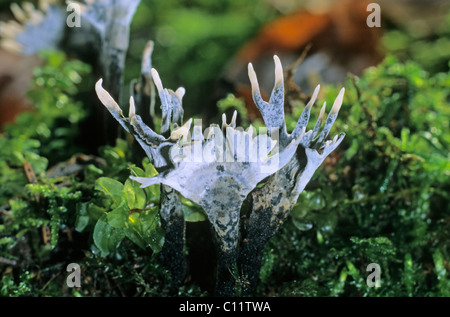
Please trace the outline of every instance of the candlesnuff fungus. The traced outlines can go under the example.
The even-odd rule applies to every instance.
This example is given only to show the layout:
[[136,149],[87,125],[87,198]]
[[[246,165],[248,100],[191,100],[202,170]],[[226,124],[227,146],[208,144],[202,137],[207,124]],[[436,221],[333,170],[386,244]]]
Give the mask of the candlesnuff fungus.
[[[174,91],[163,88],[158,72],[150,67],[153,42],[149,42],[144,50],[140,80],[133,82],[128,117],[124,116],[116,101],[120,96],[125,58],[128,47],[130,23],[141,0],[86,0],[82,2],[71,1],[81,8],[81,28],[66,29],[67,11],[52,0],[40,0],[38,10],[27,2],[20,6],[12,4],[11,9],[17,21],[0,24],[1,46],[15,52],[31,55],[43,48],[57,48],[64,44],[77,49],[94,48],[104,79],[97,82],[96,91],[100,100],[126,131],[133,135],[159,173],[155,178],[131,177],[144,187],[161,182],[161,199],[160,214],[165,233],[165,243],[161,252],[164,263],[172,275],[172,290],[181,284],[187,265],[183,254],[185,227],[181,205],[180,194],[203,206],[213,227],[218,260],[216,294],[221,295],[233,295],[235,283],[232,271],[236,263],[238,268],[245,292],[251,293],[257,284],[262,253],[267,240],[276,233],[314,173],[323,161],[342,141],[344,134],[337,135],[330,141],[325,141],[342,103],[344,88],[338,95],[321,131],[326,105],[322,107],[314,129],[306,132],[311,108],[317,97],[319,85],[315,90],[291,134],[287,134],[284,115],[284,95],[283,72],[279,58],[275,56],[275,84],[268,103],[262,99],[253,66],[249,64],[248,71],[255,103],[262,115],[266,128],[257,132],[252,126],[245,130],[236,127],[236,112],[229,125],[224,114],[222,126],[212,125],[203,133],[198,120],[188,119],[183,126],[182,98],[185,92],[182,87]],[[152,79],[156,85],[162,105],[162,121],[159,135],[154,130],[154,97]],[[245,200],[249,201],[250,212],[242,212],[241,207]],[[108,92],[102,87],[103,82]],[[256,186],[264,180],[264,184]],[[150,105],[150,111],[145,110]]]
[[[120,107],[102,86],[102,80],[97,81],[96,90],[98,97],[124,129],[134,136],[158,171],[158,175],[151,178],[130,176],[144,187],[159,183],[168,191],[175,191],[198,204],[204,209],[212,226],[217,250],[217,272],[216,295],[235,295],[235,282],[232,272],[236,263],[243,278],[249,285],[244,291],[251,292],[256,286],[263,248],[267,241],[277,230],[286,217],[315,171],[323,161],[343,140],[344,133],[337,135],[330,142],[326,140],[343,100],[344,88],[340,91],[326,120],[323,129],[319,133],[325,113],[325,103],[322,108],[314,129],[306,132],[311,109],[319,92],[319,86],[315,89],[311,101],[307,104],[292,134],[287,134],[284,113],[284,83],[282,66],[278,57],[274,55],[275,69],[275,83],[268,103],[262,99],[253,66],[249,63],[248,72],[252,87],[253,98],[263,118],[266,128],[259,130],[259,135],[251,125],[246,131],[236,127],[236,112],[229,125],[224,114],[222,126],[212,125],[202,133],[201,125],[196,119],[191,133],[192,118],[181,126],[183,110],[181,105],[184,89],[180,88],[175,91],[165,89],[156,70],[152,69],[151,74],[159,94],[163,116],[160,135],[147,126],[135,111],[134,97],[130,98],[128,117],[124,116]],[[241,206],[247,198],[251,204],[250,215],[241,215]],[[263,186],[257,187],[262,180],[267,180]],[[171,123],[174,128],[168,133]]]

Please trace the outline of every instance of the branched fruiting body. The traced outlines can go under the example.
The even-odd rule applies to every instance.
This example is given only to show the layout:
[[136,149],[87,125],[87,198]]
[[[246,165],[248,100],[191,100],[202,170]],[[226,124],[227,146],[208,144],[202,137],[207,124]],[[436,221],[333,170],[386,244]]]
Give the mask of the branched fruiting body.
[[[255,103],[262,115],[267,129],[258,135],[252,126],[245,130],[236,127],[236,113],[228,125],[224,114],[221,128],[217,125],[210,125],[208,133],[202,134],[202,127],[195,123],[191,134],[191,119],[181,126],[183,110],[180,103],[185,89],[179,88],[176,92],[164,88],[156,70],[152,69],[151,74],[160,97],[163,116],[160,135],[146,125],[135,111],[134,100],[130,99],[129,118],[124,117],[121,109],[101,86],[101,80],[96,85],[97,94],[102,102],[125,129],[134,136],[160,173],[154,177],[130,177],[145,187],[160,183],[166,196],[162,201],[162,218],[166,223],[166,232],[174,236],[168,240],[171,249],[181,248],[177,236],[170,230],[177,221],[171,219],[180,213],[175,197],[169,198],[176,192],[198,204],[204,209],[213,228],[217,254],[217,271],[216,294],[220,296],[230,296],[235,294],[235,278],[232,273],[236,264],[247,283],[243,291],[252,292],[257,284],[262,253],[269,238],[274,235],[287,217],[298,197],[322,162],[343,140],[344,134],[336,135],[332,141],[325,141],[334,122],[343,100],[344,88],[338,95],[322,129],[321,125],[325,114],[325,104],[322,108],[314,129],[306,132],[311,108],[318,94],[319,86],[315,90],[312,98],[305,108],[293,132],[288,135],[284,117],[284,92],[283,73],[280,60],[275,55],[275,84],[268,103],[261,98],[255,71],[250,63],[248,69]],[[241,223],[241,208],[246,198],[251,204],[251,210],[245,223]],[[264,186],[256,187],[264,179]],[[175,127],[169,134],[171,124]],[[175,252],[167,252],[172,257]]]

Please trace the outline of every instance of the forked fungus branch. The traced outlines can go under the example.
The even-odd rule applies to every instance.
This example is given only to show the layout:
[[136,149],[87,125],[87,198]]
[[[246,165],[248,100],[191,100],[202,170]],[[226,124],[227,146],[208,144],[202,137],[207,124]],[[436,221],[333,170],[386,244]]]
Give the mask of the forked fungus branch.
[[[284,115],[284,86],[282,65],[278,57],[274,55],[275,69],[275,83],[268,103],[262,99],[253,65],[249,64],[248,71],[255,103],[262,115],[266,128],[259,133],[251,126],[246,130],[236,127],[236,112],[229,125],[224,113],[222,125],[211,125],[203,134],[201,125],[195,125],[191,130],[192,118],[181,126],[183,117],[182,98],[185,92],[182,87],[174,91],[164,88],[157,71],[152,69],[151,74],[161,100],[162,122],[159,134],[144,123],[139,114],[135,113],[134,97],[130,97],[128,117],[124,116],[120,107],[102,86],[102,79],[97,82],[96,89],[99,99],[126,131],[132,134],[143,149],[160,174],[151,178],[130,176],[144,187],[162,183],[163,194],[161,216],[166,230],[166,248],[163,254],[173,276],[174,287],[180,284],[185,263],[183,257],[184,226],[179,198],[180,194],[198,204],[204,209],[212,226],[217,253],[217,272],[216,295],[235,295],[235,278],[232,273],[236,264],[244,282],[244,292],[251,293],[257,284],[262,252],[269,238],[275,234],[288,215],[306,185],[322,162],[343,141],[344,133],[337,135],[331,140],[326,140],[343,100],[344,88],[340,91],[322,127],[325,116],[325,102],[314,129],[306,131],[311,109],[317,97],[320,87],[315,88],[311,101],[307,104],[292,134],[287,133]],[[241,215],[241,208],[246,198],[251,204],[250,215]],[[264,180],[264,186],[257,187]]]

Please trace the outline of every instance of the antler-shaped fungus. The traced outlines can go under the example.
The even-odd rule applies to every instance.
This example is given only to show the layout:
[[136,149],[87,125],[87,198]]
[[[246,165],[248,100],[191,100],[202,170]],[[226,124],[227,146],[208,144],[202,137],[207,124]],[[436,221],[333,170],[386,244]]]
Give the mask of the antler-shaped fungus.
[[[344,89],[339,93],[322,131],[318,134],[324,115],[325,103],[314,129],[305,133],[310,111],[319,91],[319,85],[315,90],[312,98],[305,108],[293,132],[287,134],[284,116],[284,95],[283,72],[280,60],[275,55],[275,83],[269,102],[265,102],[261,97],[255,72],[249,63],[249,76],[252,86],[254,100],[262,115],[267,128],[258,135],[251,125],[246,131],[235,127],[236,112],[228,125],[224,114],[221,130],[218,125],[212,125],[202,135],[202,128],[195,119],[192,135],[190,129],[192,118],[183,125],[173,130],[169,137],[167,133],[171,122],[181,122],[182,113],[181,100],[185,90],[180,88],[175,92],[164,88],[156,70],[152,69],[151,73],[159,94],[163,112],[162,131],[159,135],[143,123],[141,117],[135,113],[134,100],[130,98],[129,118],[124,117],[120,108],[111,96],[102,88],[100,79],[96,85],[96,91],[101,101],[124,128],[135,137],[150,159],[160,173],[152,178],[130,177],[145,187],[159,183],[174,189],[182,195],[203,207],[214,230],[218,261],[216,291],[218,295],[234,295],[234,281],[231,271],[237,259],[246,278],[254,285],[257,279],[254,275],[260,270],[257,262],[268,239],[273,235],[320,164],[342,141],[344,134],[334,137],[333,141],[325,141],[342,103]],[[241,228],[240,220],[242,203],[250,197],[253,203],[251,215]],[[239,252],[239,235],[246,237]],[[260,189],[256,186],[264,179],[268,180]]]
[[[243,284],[243,293],[253,293],[258,280],[262,254],[267,241],[275,234],[297,201],[299,195],[304,189],[316,170],[330,153],[335,150],[345,137],[345,133],[338,134],[330,141],[325,141],[341,107],[345,90],[342,88],[334,102],[333,106],[320,133],[325,114],[326,102],[321,108],[318,119],[313,129],[305,132],[310,116],[310,112],[319,92],[320,84],[315,89],[310,100],[305,107],[293,131],[290,135],[282,133],[280,139],[290,140],[300,137],[299,146],[296,153],[286,165],[270,177],[264,185],[255,189],[248,197],[251,207],[250,214],[244,219],[241,231],[242,236],[238,263],[242,277],[247,282]],[[272,116],[269,112],[275,112],[261,99],[258,86],[252,65],[249,63],[249,76],[252,84],[253,96],[255,103],[262,114],[266,125]],[[278,115],[283,115],[279,105]],[[279,121],[276,125],[280,126],[283,122]],[[282,98],[278,103],[283,105]]]

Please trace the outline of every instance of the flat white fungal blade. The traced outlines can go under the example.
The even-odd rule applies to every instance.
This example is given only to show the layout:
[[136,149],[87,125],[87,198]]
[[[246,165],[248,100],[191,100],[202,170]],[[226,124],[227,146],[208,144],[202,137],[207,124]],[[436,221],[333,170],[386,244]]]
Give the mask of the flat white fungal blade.
[[278,56],[276,55],[274,55],[275,69],[275,86],[283,85],[284,84],[283,71],[281,62]]
[[330,112],[330,114],[336,114],[338,113],[343,101],[344,94],[345,92],[345,88],[342,88],[339,93],[335,100],[332,108]]
[[163,89],[162,83],[159,75],[156,69],[152,68],[151,72],[153,80],[157,89],[160,94],[162,93]]
[[115,112],[120,112],[121,114],[121,109],[114,99],[113,98],[102,86],[103,79],[99,79],[95,85],[95,89],[98,97],[105,107],[109,110]]
[[135,115],[135,104],[134,99],[131,95],[129,103],[130,104],[129,109],[129,116],[128,114],[130,121]]

